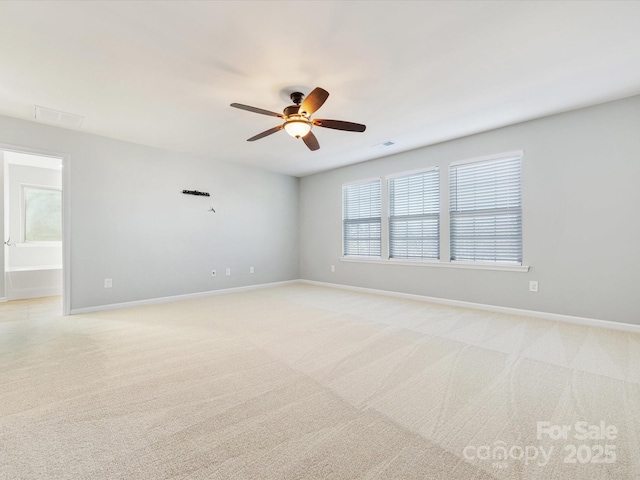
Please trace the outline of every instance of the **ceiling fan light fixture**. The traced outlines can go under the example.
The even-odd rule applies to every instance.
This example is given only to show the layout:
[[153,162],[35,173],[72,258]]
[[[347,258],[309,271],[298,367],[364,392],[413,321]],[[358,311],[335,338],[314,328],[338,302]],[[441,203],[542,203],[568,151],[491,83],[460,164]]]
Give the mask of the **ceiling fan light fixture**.
[[325,103],[330,93],[318,86],[306,96],[299,92],[291,92],[290,97],[294,104],[285,107],[282,114],[243,104],[233,103],[229,106],[259,114],[278,117],[284,120],[284,122],[246,140],[252,142],[273,134],[284,129],[291,137],[302,139],[304,144],[312,151],[318,150],[320,146],[316,137],[311,130],[315,126],[338,130],[354,132],[362,132],[366,131],[366,125],[339,120],[315,119],[309,118]]
[[300,118],[294,118],[296,119],[287,120],[284,125],[284,128],[287,133],[293,137],[298,138],[303,137],[308,134],[311,129],[311,123],[307,120]]

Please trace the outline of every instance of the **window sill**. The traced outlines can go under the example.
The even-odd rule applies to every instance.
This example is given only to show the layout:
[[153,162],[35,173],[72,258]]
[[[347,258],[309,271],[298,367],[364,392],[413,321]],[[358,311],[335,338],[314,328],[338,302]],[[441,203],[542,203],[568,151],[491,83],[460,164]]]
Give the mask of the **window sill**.
[[364,263],[373,264],[394,265],[413,266],[443,268],[468,269],[479,270],[505,271],[518,272],[528,272],[530,267],[523,265],[517,265],[494,263],[490,263],[452,262],[448,262],[432,260],[412,260],[390,259],[384,259],[377,257],[339,257],[340,262]]

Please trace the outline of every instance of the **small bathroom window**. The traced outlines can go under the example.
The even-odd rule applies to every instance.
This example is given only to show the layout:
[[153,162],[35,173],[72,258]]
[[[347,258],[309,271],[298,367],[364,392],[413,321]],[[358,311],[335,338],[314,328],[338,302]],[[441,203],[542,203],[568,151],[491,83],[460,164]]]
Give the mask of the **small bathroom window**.
[[23,201],[23,226],[24,243],[35,242],[62,242],[62,194],[61,189],[53,187],[23,185],[22,197]]

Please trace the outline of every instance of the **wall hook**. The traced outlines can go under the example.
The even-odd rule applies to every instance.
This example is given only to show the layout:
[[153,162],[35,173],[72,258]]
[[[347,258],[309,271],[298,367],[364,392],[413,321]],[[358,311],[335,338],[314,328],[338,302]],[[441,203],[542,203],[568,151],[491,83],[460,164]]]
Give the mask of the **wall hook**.
[[12,246],[14,245],[10,243],[10,235],[6,241],[4,241],[4,244],[10,247],[11,246]]

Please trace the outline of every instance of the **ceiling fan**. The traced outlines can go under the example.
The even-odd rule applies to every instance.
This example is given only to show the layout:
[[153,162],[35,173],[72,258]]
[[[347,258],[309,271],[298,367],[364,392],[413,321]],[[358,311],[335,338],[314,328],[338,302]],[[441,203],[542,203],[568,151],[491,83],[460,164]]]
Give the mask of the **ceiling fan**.
[[310,150],[314,151],[320,148],[318,141],[311,130],[313,126],[356,132],[365,132],[366,126],[362,124],[337,120],[319,119],[310,119],[311,115],[317,111],[325,102],[330,93],[318,86],[306,96],[300,92],[291,92],[290,97],[294,104],[285,108],[282,114],[234,102],[230,106],[244,110],[265,115],[278,117],[284,119],[284,123],[251,137],[246,141],[254,141],[260,139],[284,129],[290,135],[296,138],[301,138]]

